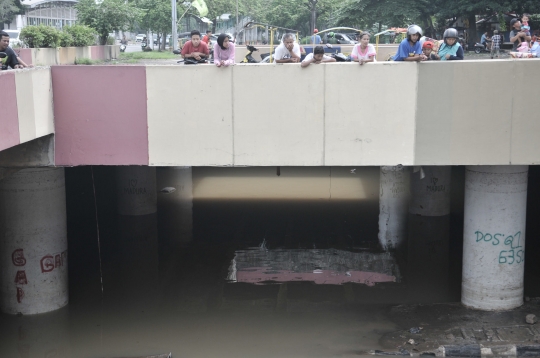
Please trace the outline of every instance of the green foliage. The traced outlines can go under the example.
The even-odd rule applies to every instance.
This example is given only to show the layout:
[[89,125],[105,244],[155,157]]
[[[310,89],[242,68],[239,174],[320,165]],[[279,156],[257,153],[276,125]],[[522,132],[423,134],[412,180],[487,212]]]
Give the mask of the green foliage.
[[106,45],[114,45],[116,42],[115,38],[112,36],[108,36],[106,41]]
[[36,26],[27,26],[22,29],[20,34],[20,38],[28,47],[33,48],[54,48],[60,46],[60,32],[56,28],[48,26],[42,25]]
[[83,25],[74,25],[70,26],[63,27],[63,31],[71,35],[72,39],[72,46],[90,46],[96,44],[96,38],[97,34],[95,30],[87,26]]
[[63,31],[60,31],[58,35],[59,45],[61,47],[68,47],[73,46],[73,40],[72,36],[68,33]]
[[178,59],[178,55],[176,55],[170,52],[155,52],[149,51],[151,52],[135,52],[125,53],[125,52],[120,54],[120,59],[123,60],[130,60],[153,59]]
[[19,14],[24,14],[24,8],[21,4],[19,0],[0,0],[0,24],[7,23],[11,23],[15,16]]
[[136,7],[134,3],[121,0],[104,0],[98,3],[93,0],[80,0],[76,6],[78,19],[79,23],[86,25],[96,30],[99,36],[100,44],[105,45],[110,33],[116,31],[126,31],[130,29],[135,22],[139,21],[143,14],[142,10]]
[[96,63],[98,62],[88,58],[76,58],[75,61],[75,65],[92,65]]

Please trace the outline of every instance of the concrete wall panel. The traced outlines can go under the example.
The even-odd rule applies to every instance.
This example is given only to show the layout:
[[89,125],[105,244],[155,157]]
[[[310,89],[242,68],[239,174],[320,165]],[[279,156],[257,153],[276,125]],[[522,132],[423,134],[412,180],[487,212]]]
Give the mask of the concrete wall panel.
[[23,143],[34,139],[37,137],[36,132],[36,116],[34,102],[34,83],[33,79],[34,75],[38,70],[33,71],[18,71],[15,76],[18,105],[19,128],[20,136],[20,142]]
[[540,147],[538,144],[538,138],[540,138],[540,120],[536,106],[539,97],[538,84],[539,77],[538,72],[539,59],[531,60],[526,60],[514,60],[514,74],[513,83],[505,83],[505,90],[509,91],[513,88],[512,121],[511,158],[511,164],[540,164]]
[[303,166],[324,165],[324,77],[325,66],[311,66],[302,70],[298,64],[258,64],[253,65],[238,65],[234,67],[233,81],[234,127],[234,165],[260,165],[269,166],[276,165],[289,166],[298,165]]
[[52,66],[56,139],[55,145],[56,149],[55,160],[57,166],[82,165],[148,165],[148,140],[145,67],[130,66]]
[[[515,74],[507,61],[459,61],[441,65],[455,66],[453,79],[452,138],[452,163],[466,165],[494,165],[510,163],[510,145],[512,106],[512,94],[507,87],[515,81]],[[434,81],[432,93],[436,92],[437,88],[443,85]],[[446,114],[438,113],[436,115],[446,116]]]
[[17,96],[16,90],[15,71],[0,71],[0,93],[2,93],[2,113],[0,116],[0,150],[3,150],[19,144],[20,140],[18,119]]
[[414,145],[417,73],[418,65],[413,63],[377,62],[361,66],[356,63],[326,65],[325,122],[325,165],[384,165],[395,164],[412,165],[414,161]]
[[[419,64],[418,83],[416,135],[415,156],[415,164],[420,165],[449,165],[453,164],[452,159],[452,118],[453,108],[456,104],[454,97],[454,89],[453,82],[455,67],[448,62],[429,62]],[[440,79],[444,79],[443,83]]]
[[54,131],[53,95],[52,86],[51,73],[49,69],[40,69],[32,72],[33,92],[33,102],[36,127],[36,138],[44,136],[55,132]]
[[232,83],[233,68],[218,68],[214,66],[148,66],[147,71],[149,143],[150,165],[225,166],[233,165]]

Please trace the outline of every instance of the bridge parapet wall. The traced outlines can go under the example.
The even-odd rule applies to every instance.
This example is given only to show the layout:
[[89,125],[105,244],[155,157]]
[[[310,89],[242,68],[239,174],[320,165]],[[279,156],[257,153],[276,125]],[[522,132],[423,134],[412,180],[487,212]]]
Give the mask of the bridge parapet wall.
[[[52,128],[52,109],[46,105],[53,94],[45,84],[50,75],[47,69],[11,72],[0,75],[0,88],[15,88],[17,100],[30,103],[24,107],[10,105],[0,120],[0,127],[10,129],[0,139],[3,149],[27,140],[55,132],[55,166],[89,165],[214,166],[284,166],[470,165],[536,164],[540,162],[540,147],[536,144],[540,133],[540,121],[534,109],[538,60],[496,60],[419,63],[379,62],[362,66],[350,63],[315,65],[303,69],[298,65],[238,65],[224,69],[211,66],[53,66],[52,71],[54,98],[54,128]],[[33,117],[33,130],[19,119]],[[12,133],[16,127],[22,131],[19,136]]]
[[2,113],[0,117],[0,151],[46,135],[54,133],[53,110],[53,98],[51,80],[51,73],[49,68],[40,68],[38,69],[0,72],[0,93],[2,93]]

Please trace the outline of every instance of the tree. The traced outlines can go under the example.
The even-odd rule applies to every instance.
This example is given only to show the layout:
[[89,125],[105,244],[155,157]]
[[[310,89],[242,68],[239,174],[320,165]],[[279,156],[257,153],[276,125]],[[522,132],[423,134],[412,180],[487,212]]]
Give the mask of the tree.
[[151,31],[158,34],[158,39],[160,39],[160,50],[165,50],[165,45],[167,34],[171,33],[172,28],[171,19],[171,15],[172,9],[170,0],[139,0],[137,5],[143,14],[141,18],[140,26],[147,31]]
[[125,31],[132,27],[134,22],[140,19],[143,14],[141,10],[137,8],[134,4],[120,0],[104,0],[98,4],[94,0],[80,0],[76,5],[78,20],[80,24],[86,25],[94,29],[98,32],[100,44],[105,45],[110,32],[118,31]]
[[11,23],[16,15],[24,13],[24,9],[19,0],[0,0],[0,28],[3,28],[3,26],[6,22],[7,24]]

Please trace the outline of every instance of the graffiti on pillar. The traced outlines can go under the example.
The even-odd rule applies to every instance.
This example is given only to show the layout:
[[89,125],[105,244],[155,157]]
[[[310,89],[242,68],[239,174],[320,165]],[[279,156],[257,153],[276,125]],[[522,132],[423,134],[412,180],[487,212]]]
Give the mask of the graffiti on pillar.
[[19,285],[24,285],[28,284],[28,283],[25,271],[24,270],[20,270],[16,272],[15,283]]
[[18,287],[17,288],[17,302],[20,303],[21,303],[25,295],[25,294],[22,288]]
[[137,179],[131,179],[129,180],[128,181],[128,186],[123,188],[123,194],[135,195],[146,194],[147,194],[147,191],[145,187],[137,187],[138,181]]
[[430,180],[430,185],[427,185],[426,187],[426,191],[431,192],[442,192],[446,191],[446,189],[445,185],[438,185],[438,178],[434,177],[433,176]]
[[55,268],[61,267],[67,265],[67,249],[66,251],[52,255],[50,254],[46,255],[40,260],[40,264],[42,273],[52,272]]
[[23,249],[17,249],[13,251],[12,256],[12,263],[16,266],[24,266],[26,263],[26,258],[25,260]]
[[499,264],[506,264],[511,265],[516,264],[520,264],[524,262],[524,249],[522,245],[521,231],[519,231],[514,234],[510,235],[499,233],[492,234],[490,233],[479,231],[475,231],[476,238],[476,242],[482,242],[489,243],[493,246],[502,246],[498,256],[498,260]]

